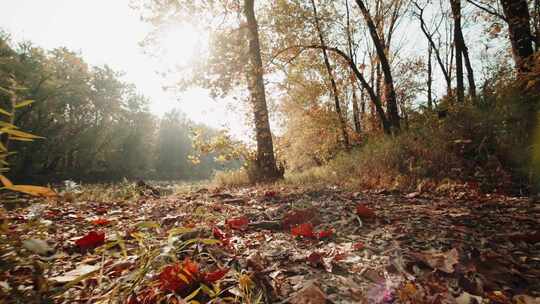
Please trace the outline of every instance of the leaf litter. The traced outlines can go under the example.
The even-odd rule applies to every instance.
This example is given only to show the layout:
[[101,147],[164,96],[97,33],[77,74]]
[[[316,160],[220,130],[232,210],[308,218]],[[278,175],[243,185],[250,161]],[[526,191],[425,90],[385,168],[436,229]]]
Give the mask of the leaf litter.
[[426,193],[404,194],[368,191],[355,193],[331,188],[314,190],[271,187],[253,187],[236,190],[201,190],[161,197],[141,196],[112,202],[42,199],[25,207],[1,212],[3,240],[1,249],[0,300],[9,303],[23,299],[28,303],[380,303],[512,303],[527,304],[540,302],[540,216],[538,203],[529,199],[472,193],[451,193],[443,197]]

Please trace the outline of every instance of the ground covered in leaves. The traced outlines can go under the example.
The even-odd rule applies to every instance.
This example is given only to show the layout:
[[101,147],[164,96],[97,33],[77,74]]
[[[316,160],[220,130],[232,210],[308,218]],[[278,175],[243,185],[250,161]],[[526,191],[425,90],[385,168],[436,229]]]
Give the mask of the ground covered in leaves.
[[425,193],[349,192],[331,188],[314,190],[275,186],[226,190],[201,189],[167,196],[150,193],[132,199],[112,201],[86,200],[76,196],[34,201],[29,205],[1,211],[2,229],[0,247],[0,303],[313,303],[517,303],[521,304],[540,303],[540,204],[533,199],[479,194],[472,190],[454,191],[441,195]]

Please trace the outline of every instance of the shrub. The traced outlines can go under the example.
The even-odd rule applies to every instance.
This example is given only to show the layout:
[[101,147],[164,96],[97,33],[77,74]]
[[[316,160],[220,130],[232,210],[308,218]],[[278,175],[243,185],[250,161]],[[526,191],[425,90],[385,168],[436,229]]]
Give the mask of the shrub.
[[249,176],[245,168],[239,168],[241,169],[222,171],[216,171],[211,182],[212,185],[216,187],[237,187],[244,186],[252,184],[251,183]]

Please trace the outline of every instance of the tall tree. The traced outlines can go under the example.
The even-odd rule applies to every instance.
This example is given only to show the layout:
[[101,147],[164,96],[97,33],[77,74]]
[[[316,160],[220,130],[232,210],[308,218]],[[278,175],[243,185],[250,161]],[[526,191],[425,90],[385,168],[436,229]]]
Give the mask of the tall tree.
[[454,22],[454,45],[455,49],[456,69],[456,82],[457,100],[460,104],[464,102],[464,83],[463,60],[463,46],[462,42],[460,38],[461,32],[461,4],[460,0],[450,0],[452,14]]
[[326,44],[324,38],[319,21],[316,5],[314,0],[311,0],[312,7],[315,21],[315,25],[318,33],[319,40],[322,46],[321,51],[323,56],[325,67],[327,71],[329,79],[330,79],[335,106],[336,113],[339,119],[342,136],[343,143],[346,149],[349,149],[350,145],[349,138],[347,132],[347,125],[342,113],[341,108],[339,97],[339,94],[336,83],[329,60],[326,48]]
[[454,41],[456,53],[456,74],[458,85],[458,99],[462,99],[464,94],[463,81],[463,63],[467,71],[467,77],[469,85],[469,94],[472,98],[476,98],[476,87],[473,69],[470,61],[468,49],[465,42],[462,27],[462,9],[461,0],[450,0],[452,14],[454,21]]
[[280,178],[280,173],[277,167],[274,153],[272,136],[270,128],[263,75],[263,69],[257,20],[256,20],[254,8],[254,0],[244,0],[244,5],[243,12],[247,21],[248,37],[248,45],[249,67],[246,74],[251,101],[253,109],[257,147],[257,158],[255,163],[257,167],[257,173],[255,178],[259,181],[271,181]]
[[396,94],[394,86],[394,82],[390,65],[385,50],[385,45],[378,33],[377,28],[371,16],[369,11],[362,0],[356,0],[357,3],[368,27],[371,38],[372,38],[384,77],[383,93],[386,99],[388,118],[391,128],[395,131],[399,131],[400,127],[400,119],[398,111]]
[[523,74],[530,71],[530,64],[529,60],[534,53],[533,46],[533,37],[531,31],[531,20],[527,0],[500,0],[500,2],[504,12],[505,18],[508,24],[509,36],[512,47],[512,51],[514,58],[518,74]]

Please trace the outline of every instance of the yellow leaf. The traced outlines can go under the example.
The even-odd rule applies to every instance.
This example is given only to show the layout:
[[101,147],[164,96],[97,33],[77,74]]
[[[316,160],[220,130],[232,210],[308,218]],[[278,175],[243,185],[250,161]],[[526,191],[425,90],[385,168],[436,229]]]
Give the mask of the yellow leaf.
[[12,116],[12,114],[6,111],[1,108],[0,109],[0,114],[2,114],[8,116]]
[[14,125],[10,123],[2,121],[0,121],[0,127],[3,127],[1,128],[5,127],[9,129],[14,129],[18,128]]
[[26,138],[11,136],[10,138],[11,140],[20,141],[30,142],[34,141],[34,139]]
[[1,174],[0,175],[0,180],[5,187],[9,187],[14,185],[13,184],[8,178]]
[[44,137],[37,136],[26,132],[25,132],[18,130],[6,128],[2,128],[1,130],[0,128],[0,132],[6,133],[12,135],[16,137],[22,138],[33,139],[39,139]]
[[15,107],[16,108],[21,108],[29,105],[35,102],[34,100],[25,100],[21,102],[16,104]]
[[51,189],[47,187],[34,186],[30,185],[13,185],[9,186],[4,187],[10,190],[28,194],[33,196],[46,197],[53,197],[57,196],[56,192],[55,192]]

